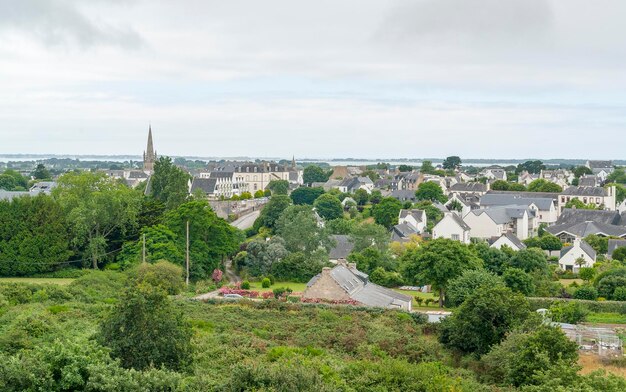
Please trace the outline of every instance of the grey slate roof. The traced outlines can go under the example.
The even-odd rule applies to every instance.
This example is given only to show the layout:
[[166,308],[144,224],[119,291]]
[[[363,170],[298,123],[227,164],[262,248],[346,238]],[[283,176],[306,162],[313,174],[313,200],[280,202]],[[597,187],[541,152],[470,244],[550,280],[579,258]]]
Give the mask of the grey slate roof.
[[[580,246],[583,251],[589,256],[594,259],[596,258],[596,251],[585,241],[581,241]],[[572,249],[575,247],[571,246],[566,246],[568,247],[563,247],[560,252],[560,256],[561,258],[565,255]]]
[[591,160],[587,162],[590,169],[598,169],[613,168],[613,162],[609,160],[608,161],[598,160]]
[[546,211],[550,210],[554,203],[554,199],[551,197],[523,197],[516,194],[497,194],[487,193],[480,198],[480,206],[489,206],[522,205],[528,206],[531,204],[535,204],[539,210]]
[[554,200],[558,200],[559,193],[547,192],[539,192],[517,191],[501,191],[491,190],[486,193],[489,194],[502,194],[517,195],[518,197],[531,198],[553,198]]
[[455,213],[448,213],[451,217],[462,229],[466,231],[470,231],[471,229],[464,221],[460,216]]
[[391,197],[401,201],[414,201],[416,200],[415,191],[413,190],[393,190],[391,193]]
[[575,209],[565,208],[555,223],[557,225],[567,224],[571,225],[584,222],[591,221],[599,223],[614,225],[626,224],[626,222],[622,223],[619,212],[614,211],[579,209]]
[[466,193],[477,192],[487,192],[487,185],[479,182],[469,182],[467,183],[457,183],[451,186],[449,189],[450,192],[462,192]]
[[510,241],[519,249],[526,249],[526,246],[517,236],[510,232],[506,232],[506,233],[501,236],[503,236],[507,238]]
[[587,196],[602,197],[607,195],[607,189],[600,187],[591,187],[579,186],[577,187],[570,187],[561,192],[562,195],[579,196]]
[[206,194],[210,195],[214,194],[217,181],[217,178],[199,178],[197,177],[193,179],[191,189],[191,193],[198,189],[203,190]]
[[395,225],[392,229],[392,240],[395,241],[400,241],[404,239],[407,239],[410,235],[419,234],[412,227],[407,224],[403,223],[401,224]]
[[401,209],[399,217],[401,218],[405,218],[410,215],[418,222],[422,222],[424,218],[425,214],[425,210],[413,209],[410,210],[406,209]]
[[582,187],[596,187],[600,185],[600,180],[597,176],[593,175],[586,175],[579,178],[579,183],[578,185]]
[[507,206],[498,206],[490,208],[473,210],[467,215],[472,214],[479,216],[482,214],[485,214],[491,218],[496,224],[505,224],[509,222],[513,219],[518,219],[523,217],[524,213],[528,213],[530,216],[530,210],[528,210],[527,206],[521,205],[511,205]]
[[625,237],[626,235],[626,227],[622,226],[610,225],[597,222],[588,222],[590,221],[573,224],[573,225],[564,224],[551,226],[545,230],[554,235],[558,235],[563,233],[567,233],[577,237],[583,238],[591,234],[597,234],[606,236]]
[[329,259],[333,260],[344,259],[351,253],[354,247],[354,244],[351,239],[348,235],[331,235],[332,239],[335,240],[336,244],[329,252]]
[[1,189],[0,190],[0,200],[6,200],[10,201],[14,198],[20,197],[22,196],[26,196],[30,195],[30,193],[26,191],[8,191]]
[[626,239],[609,239],[608,242],[608,251],[607,253],[609,257],[612,257],[613,252],[618,248],[622,247],[626,247]]

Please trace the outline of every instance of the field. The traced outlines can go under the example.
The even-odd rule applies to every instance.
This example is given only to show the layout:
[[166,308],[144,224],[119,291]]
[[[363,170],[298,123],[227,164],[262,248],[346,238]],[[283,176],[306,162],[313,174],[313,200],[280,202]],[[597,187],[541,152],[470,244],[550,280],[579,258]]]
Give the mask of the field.
[[617,313],[590,313],[587,317],[586,322],[593,324],[626,324],[626,315]]
[[47,284],[68,285],[76,279],[70,278],[26,278],[12,277],[10,278],[0,278],[0,283],[14,283]]
[[578,363],[582,366],[581,374],[588,374],[594,371],[600,370],[604,370],[608,372],[622,377],[626,377],[626,367],[620,367],[603,363],[598,355],[586,353],[581,353],[579,359]]

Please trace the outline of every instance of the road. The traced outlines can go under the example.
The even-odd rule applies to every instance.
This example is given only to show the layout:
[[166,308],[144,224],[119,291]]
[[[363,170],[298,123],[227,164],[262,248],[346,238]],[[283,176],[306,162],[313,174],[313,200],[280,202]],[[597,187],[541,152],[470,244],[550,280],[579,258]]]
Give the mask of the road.
[[242,216],[230,224],[233,226],[241,230],[244,230],[253,226],[254,222],[258,217],[261,211],[257,210]]

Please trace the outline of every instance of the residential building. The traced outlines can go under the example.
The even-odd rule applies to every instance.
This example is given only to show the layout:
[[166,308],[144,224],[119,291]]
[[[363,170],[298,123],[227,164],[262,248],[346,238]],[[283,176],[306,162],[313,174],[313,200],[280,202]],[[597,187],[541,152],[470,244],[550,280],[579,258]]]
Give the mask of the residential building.
[[[471,210],[478,207],[478,205],[467,201],[468,198],[471,199],[474,197],[477,203],[479,199],[477,196],[467,196],[464,197],[459,194],[452,194],[449,199],[444,205],[448,210],[454,212],[456,211],[460,216],[464,216],[468,214]],[[457,209],[460,205],[460,211]]]
[[568,246],[561,249],[559,261],[558,260],[559,266],[562,270],[569,271],[576,273],[583,267],[593,267],[596,261],[596,251],[586,242],[584,240],[576,239],[571,246]]
[[448,192],[450,195],[457,194],[457,195],[462,194],[472,194],[477,196],[481,196],[485,194],[489,189],[489,185],[478,182],[469,182],[467,183],[458,183],[454,184],[449,187]]
[[577,199],[585,204],[590,204],[607,210],[614,211],[616,210],[616,187],[612,186],[607,188],[599,187],[579,187],[570,187],[559,193],[558,204],[559,214],[564,209],[566,204],[572,200]]
[[399,218],[398,220],[399,224],[406,224],[410,226],[416,233],[421,233],[426,229],[427,223],[427,218],[426,214],[424,210],[414,209],[409,210],[407,209],[402,209],[399,214]]
[[601,185],[603,180],[599,177],[595,175],[584,175],[579,178],[578,186],[583,187],[600,187]]
[[471,236],[474,238],[488,239],[494,237],[499,237],[503,234],[509,232],[514,233],[519,239],[523,240],[532,236],[536,233],[537,225],[534,211],[530,210],[526,205],[510,205],[508,206],[500,206],[482,209],[473,210],[463,218],[464,222],[471,228]]
[[614,251],[619,248],[626,247],[626,239],[609,239],[608,242],[608,250],[607,254],[609,258],[612,258],[613,254]]
[[432,234],[432,239],[445,238],[454,240],[469,244],[470,242],[470,226],[467,225],[461,217],[454,213],[448,211],[440,221],[433,227]]
[[611,174],[614,170],[614,166],[612,161],[591,160],[586,162],[586,166],[591,170],[593,174],[599,177],[604,182],[610,173]]
[[353,193],[358,190],[361,189],[365,190],[370,195],[374,188],[374,184],[372,180],[368,177],[351,177],[345,179],[341,181],[337,188],[344,193]]
[[571,171],[563,169],[558,169],[554,170],[542,170],[540,173],[539,178],[556,184],[560,186],[564,189],[568,187],[574,179],[574,175]]
[[400,201],[405,201],[416,202],[417,200],[414,190],[407,190],[399,189],[391,192],[390,196]]
[[334,240],[335,244],[329,251],[329,261],[335,265],[339,260],[345,260],[354,248],[354,244],[351,239],[349,235],[333,235],[330,237]]
[[481,172],[479,176],[484,177],[491,181],[500,180],[507,181],[507,177],[506,170],[500,166],[495,165],[484,168]]
[[516,236],[510,232],[506,232],[499,237],[492,241],[490,247],[493,248],[500,249],[504,246],[508,247],[515,251],[519,251],[525,249],[526,249],[526,245]]
[[544,223],[548,225],[554,225],[558,218],[558,212],[555,200],[553,197],[523,197],[515,193],[508,193],[504,194],[500,193],[488,193],[480,198],[480,204],[481,208],[489,208],[510,205],[524,205],[531,210],[535,211],[535,215],[537,219],[538,223]]
[[303,299],[318,299],[330,301],[354,301],[365,306],[378,307],[411,311],[412,297],[394,291],[375,284],[369,281],[368,275],[356,269],[356,265],[352,263],[348,263],[344,260],[339,260],[334,268],[324,267],[321,273],[313,277],[307,284],[307,286],[302,296]]
[[522,184],[525,186],[527,186],[534,181],[540,178],[541,177],[537,174],[529,173],[528,171],[524,171],[519,174],[518,179],[518,183]]
[[570,208],[564,208],[556,222],[556,225],[572,225],[585,222],[593,222],[610,225],[617,225],[626,226],[626,220],[622,218],[622,217],[618,211],[596,210]]
[[558,237],[563,243],[571,243],[577,240],[582,239],[592,234],[605,237],[618,237],[626,239],[626,226],[621,226],[601,223],[599,222],[588,221],[579,223],[556,225],[552,226],[546,229],[546,231]]
[[400,223],[393,226],[391,230],[391,242],[409,242],[412,236],[416,236],[420,234],[415,228],[410,225],[406,223]]

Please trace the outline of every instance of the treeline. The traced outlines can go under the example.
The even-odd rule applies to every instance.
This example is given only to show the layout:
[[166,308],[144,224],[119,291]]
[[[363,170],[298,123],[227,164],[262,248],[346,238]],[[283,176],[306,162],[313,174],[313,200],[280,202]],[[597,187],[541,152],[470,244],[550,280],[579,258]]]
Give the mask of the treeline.
[[237,250],[242,238],[241,233],[215,214],[205,200],[195,200],[188,195],[188,175],[173,164],[169,158],[161,157],[155,166],[155,172],[150,181],[148,193],[143,187],[132,189],[100,172],[67,173],[59,177],[58,184],[51,195],[26,196],[0,201],[0,274],[4,276],[20,276],[53,272],[69,266],[116,269],[123,269],[143,259],[145,238],[145,260],[153,262],[163,259],[182,265],[185,260],[187,222],[189,222],[190,256],[192,278],[204,278],[210,275],[223,259]]

